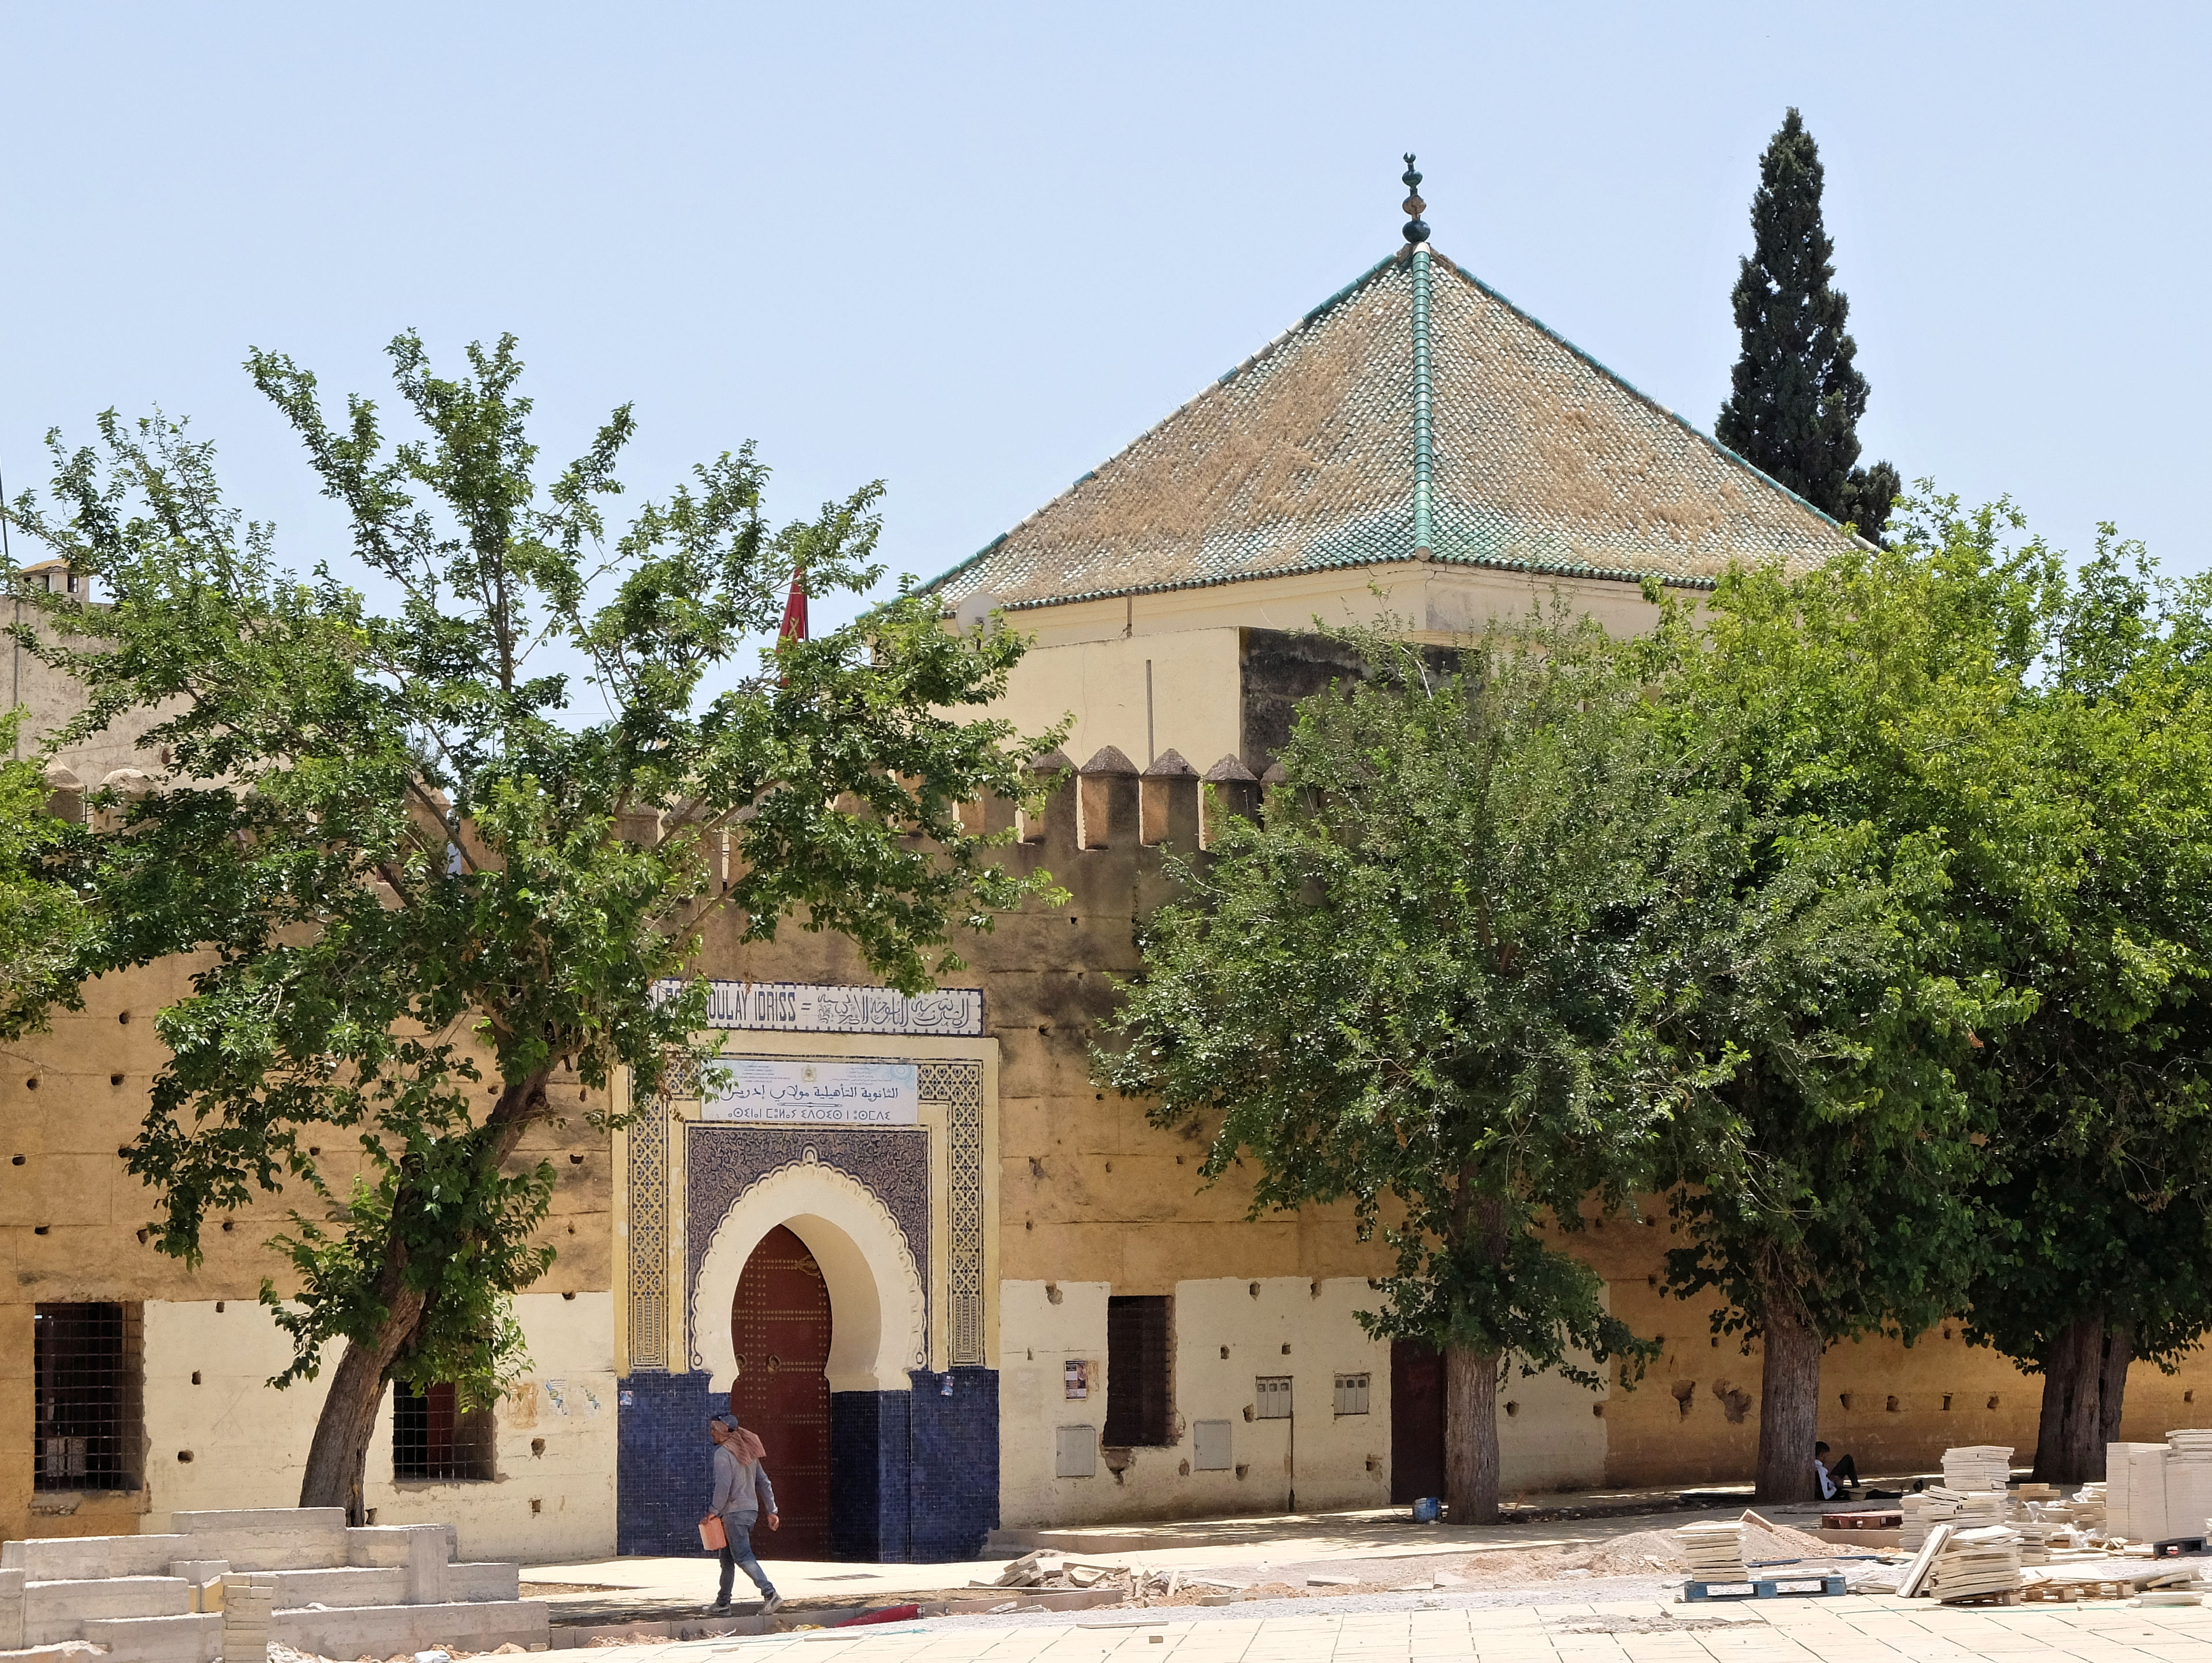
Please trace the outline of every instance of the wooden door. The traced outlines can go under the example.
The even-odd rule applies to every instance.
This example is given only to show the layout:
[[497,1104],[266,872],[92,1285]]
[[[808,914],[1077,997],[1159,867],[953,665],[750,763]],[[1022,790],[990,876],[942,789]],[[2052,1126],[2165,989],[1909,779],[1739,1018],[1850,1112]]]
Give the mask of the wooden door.
[[781,1528],[772,1533],[762,1524],[754,1533],[755,1551],[764,1558],[826,1559],[830,1556],[830,1391],[825,1372],[831,1337],[832,1312],[821,1270],[803,1242],[789,1229],[777,1226],[757,1246],[740,1277],[732,1310],[732,1337],[738,1373],[730,1395],[731,1407],[766,1446],[765,1466],[776,1494]]
[[1421,1342],[1396,1339],[1391,1344],[1391,1500],[1401,1503],[1443,1494],[1444,1474],[1444,1394],[1441,1357],[1435,1348]]

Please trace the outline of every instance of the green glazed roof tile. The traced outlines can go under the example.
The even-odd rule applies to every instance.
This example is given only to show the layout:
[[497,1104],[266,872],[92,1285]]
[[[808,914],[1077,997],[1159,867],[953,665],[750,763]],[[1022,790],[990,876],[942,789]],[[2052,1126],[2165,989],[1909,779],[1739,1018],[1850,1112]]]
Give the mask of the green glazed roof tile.
[[[927,585],[951,606],[979,592],[1012,609],[1415,558],[1415,273],[1403,256],[1387,259],[984,550]],[[1439,254],[1431,259],[1427,301],[1431,557],[1442,562],[1704,587],[1734,561],[1810,564],[1850,545],[1843,528],[1597,363]]]

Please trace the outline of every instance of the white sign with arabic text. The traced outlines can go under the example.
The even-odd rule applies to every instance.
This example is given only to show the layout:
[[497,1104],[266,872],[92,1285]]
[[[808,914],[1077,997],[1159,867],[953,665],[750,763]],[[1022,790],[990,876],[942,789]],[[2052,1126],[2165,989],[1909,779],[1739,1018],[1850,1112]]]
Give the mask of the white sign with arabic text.
[[708,1100],[703,1110],[708,1119],[789,1124],[799,1124],[862,1127],[917,1125],[919,1119],[918,1067],[915,1064],[754,1058],[720,1060],[714,1067],[726,1076],[717,1094]]

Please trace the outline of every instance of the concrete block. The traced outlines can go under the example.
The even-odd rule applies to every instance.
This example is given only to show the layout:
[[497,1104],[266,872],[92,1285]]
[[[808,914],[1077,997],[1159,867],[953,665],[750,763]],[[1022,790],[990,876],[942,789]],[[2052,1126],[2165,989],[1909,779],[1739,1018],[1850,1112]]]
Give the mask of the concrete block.
[[108,1576],[164,1575],[172,1562],[184,1556],[185,1538],[180,1534],[41,1538],[8,1542],[0,1547],[0,1568],[23,1571],[29,1581],[94,1580]]
[[534,1648],[549,1644],[549,1608],[544,1601],[530,1600],[276,1611],[271,1614],[265,1643],[280,1643],[327,1657],[388,1656],[442,1644],[479,1653],[511,1642]]
[[331,1562],[362,1566],[405,1566],[410,1561],[413,1531],[433,1527],[445,1531],[449,1560],[458,1552],[458,1529],[451,1524],[433,1526],[380,1526],[349,1528],[345,1532],[346,1546],[343,1556]]
[[411,1605],[437,1605],[447,1603],[447,1569],[451,1556],[446,1527],[437,1525],[409,1526],[410,1550],[406,1572],[407,1582],[406,1602]]
[[448,1564],[447,1570],[447,1589],[449,1601],[512,1601],[519,1598],[520,1566],[511,1561]]
[[185,1616],[191,1610],[191,1586],[179,1577],[133,1576],[107,1579],[27,1581],[21,1617],[25,1644],[36,1645],[82,1637],[82,1624],[91,1620]]
[[15,1569],[0,1569],[0,1651],[19,1649],[27,1644],[23,1636],[26,1576],[22,1571]]
[[347,1527],[343,1508],[276,1508],[178,1511],[172,1515],[174,1529],[185,1534],[203,1534],[216,1532],[255,1532],[296,1531],[326,1532]]
[[342,1567],[328,1569],[252,1573],[252,1586],[271,1589],[273,1611],[318,1605],[348,1607],[407,1604],[410,1578],[404,1567],[384,1568]]
[[228,1663],[259,1663],[265,1659],[272,1612],[273,1588],[267,1586],[255,1587],[248,1576],[234,1574],[225,1578],[220,1585],[222,1600],[221,1617],[223,1625],[222,1654]]
[[173,1616],[90,1619],[84,1623],[82,1638],[108,1648],[108,1663],[218,1663],[224,1654],[224,1622],[220,1615],[181,1614]]
[[347,1548],[343,1526],[273,1530],[242,1528],[203,1531],[185,1538],[195,1556],[225,1559],[234,1571],[267,1571],[316,1569],[346,1563]]

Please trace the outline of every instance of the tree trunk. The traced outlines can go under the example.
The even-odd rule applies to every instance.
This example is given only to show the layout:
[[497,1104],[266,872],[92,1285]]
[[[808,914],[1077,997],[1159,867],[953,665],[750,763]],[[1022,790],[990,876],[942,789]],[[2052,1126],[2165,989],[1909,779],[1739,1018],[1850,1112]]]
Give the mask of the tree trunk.
[[2097,1441],[2101,1425],[2100,1388],[2104,1361],[2104,1325],[2101,1312],[2079,1319],[2059,1333],[2041,1358],[2044,1383],[2033,1477],[2035,1482],[2078,1486],[2102,1471],[2102,1451]]
[[1765,1303],[1759,1440],[1754,1498],[1760,1502],[1791,1503],[1819,1501],[1814,1460],[1824,1345],[1819,1335],[1805,1320],[1786,1290],[1771,1290]]
[[[405,1284],[405,1256],[395,1236],[388,1237],[378,1288],[387,1313],[368,1341],[349,1338],[331,1380],[316,1425],[302,1481],[301,1507],[343,1507],[351,1526],[366,1523],[363,1492],[368,1451],[391,1369],[410,1341],[423,1315],[428,1296]],[[545,1070],[506,1085],[485,1124],[491,1133],[480,1146],[480,1163],[494,1173],[510,1157],[530,1124],[545,1112]],[[404,1178],[394,1203],[395,1217],[409,1199]]]
[[369,1344],[350,1339],[335,1371],[317,1422],[302,1482],[301,1507],[343,1507],[351,1526],[366,1523],[363,1492],[367,1454],[390,1368],[414,1332],[427,1301],[422,1292],[401,1288],[390,1301],[387,1316]]
[[1486,1525],[1498,1522],[1499,1502],[1498,1441],[1497,1422],[1500,1355],[1449,1346],[1444,1350],[1446,1457],[1445,1461],[1445,1497],[1449,1523]]
[[2119,1439],[2128,1370],[2132,1360],[2132,1331],[2127,1325],[2108,1326],[2105,1337],[2105,1352],[2100,1382],[2098,1444],[2093,1453],[2094,1475],[2105,1477],[2106,1447]]

